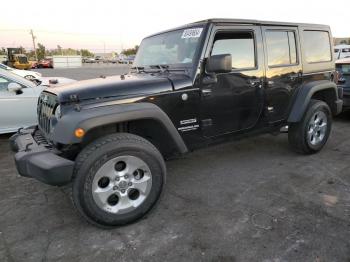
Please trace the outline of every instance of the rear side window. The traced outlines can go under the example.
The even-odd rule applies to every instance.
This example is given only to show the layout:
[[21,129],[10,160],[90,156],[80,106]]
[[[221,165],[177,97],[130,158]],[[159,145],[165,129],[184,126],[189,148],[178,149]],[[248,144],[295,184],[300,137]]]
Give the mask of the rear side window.
[[329,33],[326,31],[319,31],[305,30],[303,33],[304,43],[305,57],[306,63],[328,62],[332,60],[331,51],[331,47]]
[[342,53],[350,53],[350,48],[344,48],[343,50],[342,48]]
[[276,66],[296,64],[297,62],[297,54],[296,47],[295,34],[293,31],[268,30],[266,33],[267,52],[268,58],[268,66],[271,67]]
[[251,69],[256,67],[255,52],[255,48],[253,32],[218,32],[215,37],[211,55],[227,54],[231,54],[232,58],[232,69]]

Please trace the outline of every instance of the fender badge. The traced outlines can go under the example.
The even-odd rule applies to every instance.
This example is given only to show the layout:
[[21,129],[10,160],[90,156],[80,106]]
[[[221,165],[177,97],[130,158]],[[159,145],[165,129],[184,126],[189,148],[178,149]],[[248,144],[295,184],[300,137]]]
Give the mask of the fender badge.
[[188,94],[185,93],[181,95],[182,100],[185,101],[188,99]]

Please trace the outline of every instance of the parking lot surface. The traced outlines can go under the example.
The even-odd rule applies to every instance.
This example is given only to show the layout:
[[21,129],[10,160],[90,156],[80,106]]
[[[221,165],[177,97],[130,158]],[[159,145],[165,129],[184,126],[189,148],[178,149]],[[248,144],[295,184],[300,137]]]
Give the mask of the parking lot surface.
[[168,173],[167,184],[160,202],[147,217],[131,225],[111,230],[101,230],[86,223],[74,210],[69,197],[69,187],[61,188],[47,186],[37,181],[18,176],[13,161],[13,155],[9,150],[8,135],[0,135],[0,261],[150,261],[350,261],[350,134],[349,130],[350,114],[344,114],[335,119],[330,139],[324,149],[318,154],[309,156],[297,155],[289,150],[286,133],[278,136],[265,135],[227,143],[196,151],[181,158],[167,162]]
[[43,76],[48,77],[64,77],[73,79],[78,80],[82,80],[86,79],[97,78],[101,76],[106,76],[119,75],[124,74],[129,72],[130,65],[118,64],[113,64],[101,63],[99,64],[83,64],[83,67],[77,68],[63,68],[55,69],[57,68],[51,69],[34,69],[34,71],[40,72]]
[[17,175],[7,141],[8,136],[0,137],[0,261],[350,261],[349,239],[350,235],[350,190],[349,163],[350,151],[349,116],[344,116],[336,121],[329,143],[318,155],[300,156],[289,151],[286,135],[274,136],[266,135],[216,146],[194,152],[180,159],[169,161],[167,184],[161,201],[148,216],[135,224],[111,230],[101,230],[87,224],[77,215],[71,204],[67,188],[50,187],[31,179],[22,178]]

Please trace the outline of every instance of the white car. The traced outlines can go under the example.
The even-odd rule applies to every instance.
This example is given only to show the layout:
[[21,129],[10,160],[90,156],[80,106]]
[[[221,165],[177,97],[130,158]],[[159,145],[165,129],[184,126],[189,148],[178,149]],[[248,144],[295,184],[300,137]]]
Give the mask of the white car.
[[334,51],[335,59],[350,58],[350,45],[338,45],[334,46]]
[[75,82],[75,80],[64,78],[45,78],[43,82],[39,85],[35,84],[35,83],[8,71],[0,69],[0,134],[15,132],[20,128],[35,125],[37,122],[37,104],[40,93],[48,86],[58,86],[65,83]]
[[27,79],[35,82],[36,81],[41,81],[41,79],[42,75],[39,73],[34,71],[24,70],[15,69],[7,66],[1,63],[0,64],[0,68],[11,72]]

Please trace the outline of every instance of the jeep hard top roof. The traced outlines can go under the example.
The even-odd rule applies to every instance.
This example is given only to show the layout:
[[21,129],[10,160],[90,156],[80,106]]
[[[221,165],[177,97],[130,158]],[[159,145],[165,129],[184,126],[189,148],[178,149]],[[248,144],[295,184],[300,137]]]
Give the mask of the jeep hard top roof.
[[174,28],[166,30],[147,36],[146,38],[149,37],[168,32],[198,25],[208,24],[212,23],[217,24],[225,24],[250,25],[281,26],[299,26],[311,28],[315,28],[329,30],[330,27],[327,25],[319,24],[297,23],[288,22],[268,21],[255,20],[245,19],[239,19],[217,18],[210,18],[212,19],[208,19],[195,22],[187,24]]
[[255,20],[245,19],[237,19],[217,18],[211,18],[213,19],[208,19],[188,24],[189,25],[197,24],[202,23],[220,23],[240,24],[261,25],[269,25],[294,26],[298,26],[317,27],[330,27],[327,25],[317,24],[297,23],[288,22],[268,21]]

